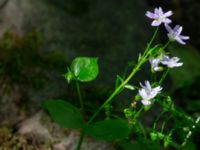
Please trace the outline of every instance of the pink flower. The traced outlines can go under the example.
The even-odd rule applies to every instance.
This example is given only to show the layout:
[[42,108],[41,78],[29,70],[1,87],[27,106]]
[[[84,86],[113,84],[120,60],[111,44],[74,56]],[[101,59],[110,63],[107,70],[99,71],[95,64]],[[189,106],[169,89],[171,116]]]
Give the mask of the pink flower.
[[151,25],[154,26],[160,26],[162,23],[167,24],[168,24],[172,22],[168,17],[169,17],[173,14],[172,11],[167,11],[169,12],[164,13],[161,7],[157,8],[156,7],[153,13],[149,11],[146,12],[146,16],[151,19],[154,19]]
[[171,41],[176,41],[181,44],[185,45],[186,43],[182,40],[188,40],[189,38],[189,36],[185,36],[181,35],[181,33],[183,29],[183,27],[179,25],[176,25],[173,29],[168,25],[167,24],[165,25],[167,32],[168,30],[168,36]]

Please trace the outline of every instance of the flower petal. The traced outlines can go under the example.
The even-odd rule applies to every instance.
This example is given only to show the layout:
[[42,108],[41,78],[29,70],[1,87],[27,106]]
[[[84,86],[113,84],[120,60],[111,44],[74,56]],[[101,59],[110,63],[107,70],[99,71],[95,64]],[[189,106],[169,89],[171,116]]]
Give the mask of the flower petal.
[[159,16],[163,16],[163,11],[161,7],[160,8],[159,6],[158,11]]
[[139,94],[143,99],[147,99],[148,97],[147,93],[146,93],[145,89],[141,89],[139,90]]
[[175,67],[179,67],[183,65],[182,61],[181,63],[177,63],[176,62]]
[[180,35],[183,29],[182,25],[181,27],[180,25],[177,31],[177,35]]
[[142,102],[141,100],[142,104],[146,106],[146,105],[150,105],[151,103],[151,101],[147,100],[142,100]]
[[177,62],[181,59],[177,57],[173,57],[172,56],[171,61],[176,62]]
[[179,25],[176,25],[173,30],[173,31],[177,37],[178,36],[181,34],[183,27]]
[[151,90],[151,86],[149,81],[145,81],[145,85],[146,89],[150,91]]
[[172,29],[168,24],[165,24],[165,26],[166,30],[170,33],[172,33],[173,30]]
[[175,40],[181,44],[184,45],[187,43],[185,42],[178,36],[179,37],[175,37]]
[[150,18],[153,19],[157,18],[155,17],[157,16],[153,13],[149,11],[147,11],[145,15]]
[[190,38],[191,37],[187,36],[180,35],[179,37],[183,40],[189,40]]
[[170,24],[172,21],[168,18],[167,17],[164,21],[165,24]]
[[155,8],[154,11],[155,14],[159,15],[159,9],[157,8]]
[[165,13],[164,15],[165,17],[169,17],[174,14],[173,13],[172,11],[171,11],[169,11]]
[[163,22],[155,20],[154,20],[151,25],[154,26],[158,26]]

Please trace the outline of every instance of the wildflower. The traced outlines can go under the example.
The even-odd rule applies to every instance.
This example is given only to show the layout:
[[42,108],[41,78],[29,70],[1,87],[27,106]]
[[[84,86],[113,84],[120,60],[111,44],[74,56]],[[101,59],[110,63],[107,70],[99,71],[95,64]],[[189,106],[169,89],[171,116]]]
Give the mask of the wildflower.
[[149,82],[150,81],[145,81],[145,85],[142,85],[140,82],[141,87],[143,87],[139,90],[139,94],[142,98],[141,102],[142,102],[143,105],[150,105],[151,103],[151,101],[150,100],[154,98],[157,94],[159,94],[162,89],[162,87],[158,86],[154,88],[152,88]]
[[155,72],[163,70],[161,69],[163,68],[159,66],[159,65],[161,61],[162,60],[158,57],[159,58],[150,58],[149,61],[151,65],[152,72]]
[[166,29],[168,32],[168,36],[171,41],[176,41],[180,43],[181,44],[185,45],[186,43],[185,44],[184,40],[188,40],[189,38],[189,36],[185,36],[181,35],[181,33],[183,29],[183,27],[179,25],[177,25],[172,29],[169,25],[165,24]]
[[146,16],[151,19],[155,19],[154,20],[151,25],[154,26],[159,26],[162,24],[160,23],[168,24],[172,22],[168,17],[169,17],[173,14],[172,11],[167,11],[169,12],[164,13],[161,7],[157,8],[155,8],[154,13],[153,13],[149,11],[146,12]]
[[163,60],[161,62],[162,64],[168,66],[170,68],[179,67],[183,65],[183,63],[181,62],[177,62],[181,59],[177,57],[174,57],[170,58],[170,57],[165,55],[163,58]]

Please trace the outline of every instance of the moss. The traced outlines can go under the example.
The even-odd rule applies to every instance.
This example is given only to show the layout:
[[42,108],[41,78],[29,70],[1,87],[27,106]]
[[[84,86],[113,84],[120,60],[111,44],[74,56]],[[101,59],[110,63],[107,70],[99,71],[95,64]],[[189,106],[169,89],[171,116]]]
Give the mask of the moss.
[[18,134],[14,134],[12,133],[12,129],[8,127],[4,127],[0,128],[0,150],[50,150],[51,148],[51,146],[43,143],[34,143],[33,138],[32,140],[28,139],[25,138],[25,137]]
[[36,32],[29,33],[26,35],[22,37],[13,33],[7,32],[0,41],[0,49],[1,53],[0,57],[1,61],[1,73],[5,75],[9,76],[12,81],[20,81],[24,78],[23,71],[27,68],[36,64],[40,62],[39,47],[41,43],[40,41],[41,41],[39,37]]
[[6,77],[12,83],[23,83],[27,84],[27,83],[36,88],[39,88],[46,83],[47,79],[46,75],[45,75],[49,70],[53,70],[61,72],[63,72],[65,68],[66,63],[65,59],[63,55],[59,53],[45,53],[41,51],[43,44],[44,40],[40,34],[41,33],[35,32],[33,31],[28,33],[23,36],[22,37],[13,33],[9,32],[5,33],[2,39],[0,39],[0,54],[1,52],[0,58],[1,62],[0,63],[0,77]]

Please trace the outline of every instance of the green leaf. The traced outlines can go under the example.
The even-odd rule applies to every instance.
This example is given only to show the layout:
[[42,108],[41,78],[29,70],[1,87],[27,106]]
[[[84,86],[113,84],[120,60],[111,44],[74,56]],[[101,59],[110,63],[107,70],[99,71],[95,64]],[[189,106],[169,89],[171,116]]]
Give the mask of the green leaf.
[[74,59],[71,65],[71,69],[74,75],[79,81],[86,82],[94,80],[97,76],[99,71],[98,66],[98,62],[97,64],[98,59],[93,57],[78,57]]
[[135,87],[129,84],[126,84],[124,87],[127,89],[131,90],[135,90]]
[[119,119],[112,119],[108,120],[97,122],[88,126],[87,130],[86,128],[86,133],[89,135],[98,139],[107,140],[113,140],[122,139],[128,137],[130,130],[128,126],[127,122],[124,121]]
[[115,84],[115,89],[117,89],[119,85],[123,82],[123,78],[121,76],[117,75],[117,78]]
[[65,128],[69,128],[73,129],[82,128],[84,123],[83,124],[83,119],[81,114],[79,110],[75,107],[69,103],[66,102],[62,100],[49,100],[45,102],[44,101],[43,106],[46,110],[47,109],[51,116],[55,121],[56,122],[60,125]]

